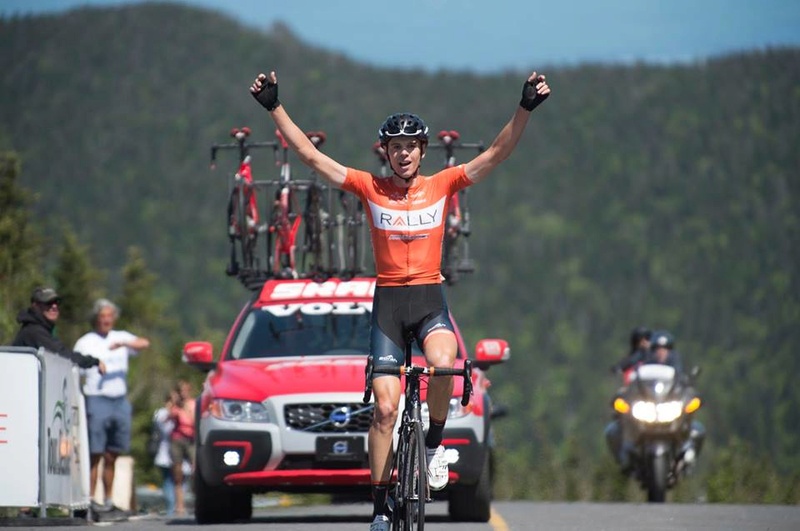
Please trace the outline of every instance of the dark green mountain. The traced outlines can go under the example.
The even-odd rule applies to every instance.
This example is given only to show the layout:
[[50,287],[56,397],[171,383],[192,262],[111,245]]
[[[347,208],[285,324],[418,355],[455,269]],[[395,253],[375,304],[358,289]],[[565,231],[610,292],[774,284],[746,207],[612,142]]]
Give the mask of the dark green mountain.
[[[688,363],[703,366],[699,385],[707,400],[702,416],[710,434],[709,454],[739,439],[784,471],[800,472],[800,388],[794,383],[800,371],[800,148],[800,49],[776,49],[722,57],[684,66],[624,65],[542,66],[554,94],[535,114],[517,151],[491,178],[475,187],[470,196],[473,231],[470,243],[479,270],[451,290],[451,304],[470,342],[485,336],[505,337],[512,343],[513,361],[492,371],[496,397],[514,411],[498,428],[500,441],[515,461],[528,465],[564,449],[564,441],[573,440],[584,454],[607,460],[601,437],[609,398],[617,383],[607,370],[625,351],[628,330],[640,324],[672,330]],[[251,126],[255,140],[271,140],[274,127],[246,90],[258,71],[278,71],[282,102],[303,129],[327,131],[325,151],[344,164],[378,171],[371,149],[377,126],[391,111],[410,110],[424,116],[433,130],[458,129],[466,140],[491,141],[514,110],[526,71],[497,76],[377,69],[304,44],[280,25],[260,33],[212,12],[170,4],[148,4],[131,7],[75,10],[62,15],[0,19],[0,149],[17,151],[22,161],[21,184],[39,194],[34,212],[56,241],[59,226],[70,224],[115,283],[128,246],[139,245],[161,280],[159,295],[181,322],[188,340],[203,328],[225,329],[247,293],[223,272],[228,258],[225,218],[226,180],[235,158],[221,158],[216,172],[209,171],[209,145],[226,141],[231,127]],[[256,176],[278,175],[270,153],[254,160]],[[441,162],[432,151],[424,167],[432,172]]]

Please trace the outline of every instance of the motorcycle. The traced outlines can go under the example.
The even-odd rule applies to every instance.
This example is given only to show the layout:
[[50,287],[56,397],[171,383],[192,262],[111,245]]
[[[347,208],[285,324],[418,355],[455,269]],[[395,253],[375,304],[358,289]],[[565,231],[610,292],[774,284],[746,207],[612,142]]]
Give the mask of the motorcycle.
[[678,480],[693,466],[701,448],[704,435],[703,425],[693,419],[702,403],[693,386],[693,382],[699,373],[699,368],[695,367],[688,375],[678,375],[672,366],[657,364],[644,364],[632,370],[627,385],[619,390],[611,404],[616,418],[605,432],[610,448],[625,472],[637,478],[646,492],[648,502],[664,502],[667,490],[675,486]]

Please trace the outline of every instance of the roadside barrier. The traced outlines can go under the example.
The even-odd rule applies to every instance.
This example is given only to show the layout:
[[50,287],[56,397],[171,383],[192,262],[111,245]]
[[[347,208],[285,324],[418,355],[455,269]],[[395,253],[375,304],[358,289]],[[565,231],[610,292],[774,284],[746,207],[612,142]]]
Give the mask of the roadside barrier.
[[0,476],[0,507],[39,507],[39,518],[46,518],[48,506],[67,509],[72,513],[90,508],[88,436],[84,398],[81,392],[78,368],[68,360],[42,349],[0,346]]

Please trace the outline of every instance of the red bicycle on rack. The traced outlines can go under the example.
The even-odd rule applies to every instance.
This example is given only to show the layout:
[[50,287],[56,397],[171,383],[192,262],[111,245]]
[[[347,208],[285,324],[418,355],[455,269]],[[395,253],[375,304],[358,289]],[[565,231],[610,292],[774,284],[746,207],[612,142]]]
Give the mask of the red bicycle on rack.
[[[230,262],[226,271],[228,275],[237,277],[248,287],[255,289],[269,278],[311,278],[321,281],[334,275],[351,278],[366,272],[366,225],[363,210],[359,202],[340,191],[339,201],[333,201],[334,191],[314,175],[307,179],[293,179],[288,144],[277,130],[275,141],[253,142],[249,140],[251,133],[250,128],[244,127],[230,131],[235,142],[211,145],[212,169],[215,165],[219,150],[238,150],[239,162],[230,184],[227,209],[228,234],[231,245]],[[253,178],[251,149],[271,146],[279,170],[277,179],[259,180]],[[324,144],[327,135],[321,131],[312,131],[305,133],[318,149]],[[257,242],[261,233],[266,235],[265,256],[259,259],[256,252]],[[297,240],[302,230],[302,243]]]

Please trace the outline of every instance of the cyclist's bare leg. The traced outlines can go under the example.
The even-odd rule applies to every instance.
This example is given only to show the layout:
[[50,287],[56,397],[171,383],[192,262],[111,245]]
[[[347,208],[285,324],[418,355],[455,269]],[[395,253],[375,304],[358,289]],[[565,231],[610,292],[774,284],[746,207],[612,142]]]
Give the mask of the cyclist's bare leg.
[[[453,367],[457,351],[457,343],[455,335],[451,331],[444,330],[428,334],[424,341],[423,349],[428,365],[438,367]],[[430,378],[428,383],[427,400],[430,416],[436,419],[446,419],[450,402],[454,386],[453,377],[442,377]]]
[[373,379],[373,393],[375,397],[375,411],[372,424],[369,431],[368,448],[372,483],[390,481],[393,452],[392,454],[393,434],[398,414],[399,403],[402,389],[401,388],[400,379],[393,376],[381,376]]

